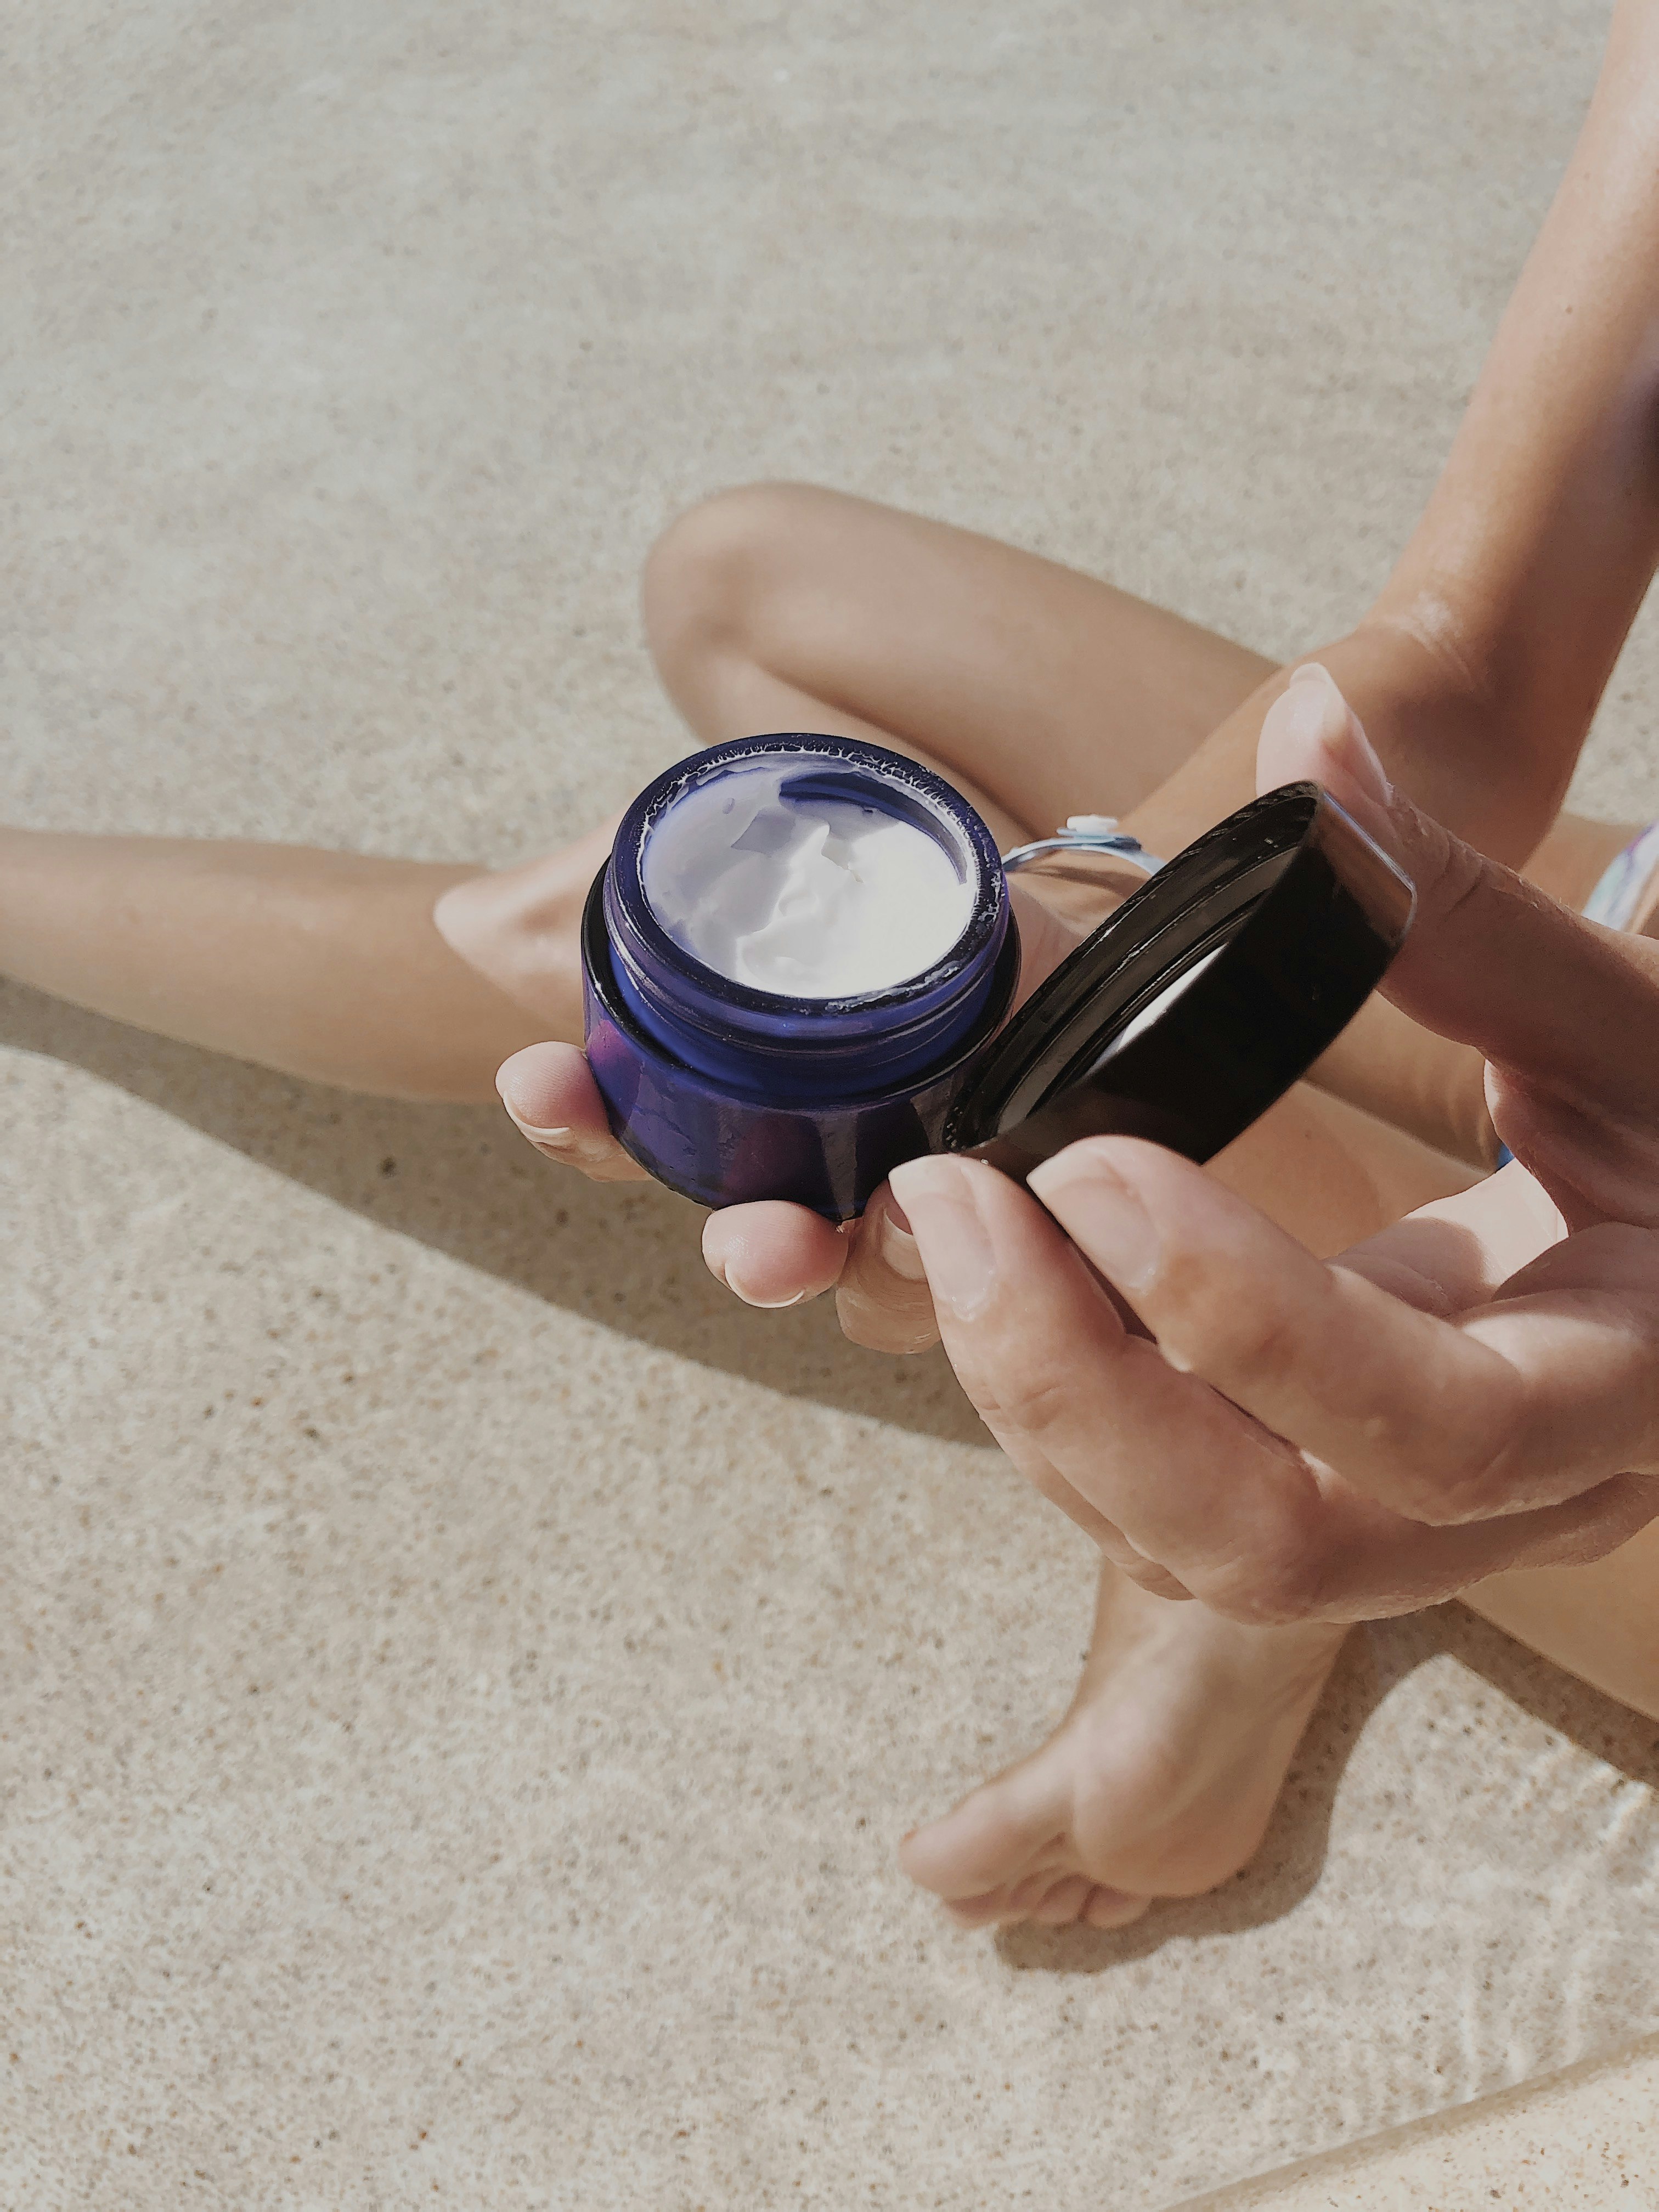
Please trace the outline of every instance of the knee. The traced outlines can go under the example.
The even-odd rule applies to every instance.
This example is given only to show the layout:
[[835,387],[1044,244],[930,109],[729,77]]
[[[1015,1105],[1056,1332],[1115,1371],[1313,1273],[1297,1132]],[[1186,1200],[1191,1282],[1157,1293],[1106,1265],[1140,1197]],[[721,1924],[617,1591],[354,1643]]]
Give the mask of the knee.
[[641,576],[641,602],[647,641],[654,660],[670,688],[688,663],[720,652],[758,655],[768,631],[776,627],[778,609],[816,501],[824,496],[803,485],[762,483],[720,491],[677,516],[653,544]]

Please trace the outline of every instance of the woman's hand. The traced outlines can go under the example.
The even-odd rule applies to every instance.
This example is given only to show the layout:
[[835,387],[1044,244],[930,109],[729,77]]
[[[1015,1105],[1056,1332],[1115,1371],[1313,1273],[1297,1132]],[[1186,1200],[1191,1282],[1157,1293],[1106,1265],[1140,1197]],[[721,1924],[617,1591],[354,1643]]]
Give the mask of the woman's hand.
[[1250,1621],[1369,1617],[1419,1607],[1503,1569],[1588,1561],[1621,1543],[1659,1511],[1659,946],[1594,927],[1457,842],[1392,792],[1328,677],[1310,672],[1263,728],[1262,786],[1311,775],[1402,861],[1419,887],[1419,918],[1385,988],[1410,1015],[1483,1051],[1496,1124],[1518,1163],[1324,1264],[1197,1168],[1154,1146],[1123,1139],[1089,1139],[1040,1166],[1025,1192],[980,1162],[933,1157],[896,1171],[959,1379],[1008,1454],[1142,1585]]
[[[749,1203],[713,1212],[705,1224],[702,1252],[712,1272],[744,1303],[764,1309],[793,1305],[835,1287],[841,1324],[852,1341],[892,1353],[920,1352],[937,1341],[939,1333],[916,1242],[884,1185],[859,1220],[839,1229],[805,1207],[782,1202]],[[584,1054],[573,1045],[550,1043],[526,1048],[504,1063],[496,1079],[505,1106],[523,1134],[544,1154],[603,1182],[647,1179],[610,1131],[605,1108]],[[1020,998],[1026,997],[1122,896],[1088,885],[1028,877],[1010,884],[1022,940]]]

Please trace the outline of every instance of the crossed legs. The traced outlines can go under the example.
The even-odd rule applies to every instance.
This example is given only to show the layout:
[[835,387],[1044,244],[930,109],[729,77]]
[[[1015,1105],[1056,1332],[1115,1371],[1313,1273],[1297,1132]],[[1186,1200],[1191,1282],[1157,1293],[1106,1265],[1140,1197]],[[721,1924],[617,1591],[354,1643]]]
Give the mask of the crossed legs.
[[[950,527],[803,487],[761,487],[719,497],[681,519],[654,550],[644,584],[647,631],[664,684],[702,743],[764,728],[805,728],[866,737],[925,758],[972,797],[1005,845],[1044,833],[1073,811],[1116,813],[1152,845],[1172,820],[1188,836],[1241,801],[1236,749],[1205,748],[1212,732],[1272,697],[1273,663],[1104,584]],[[1345,1632],[1323,1625],[1259,1630],[1145,1595],[1107,1567],[1101,1580],[1089,1657],[1071,1708],[1046,1744],[904,1842],[903,1863],[969,1925],[1014,1918],[1121,1926],[1159,1895],[1194,1893],[1227,1878],[1252,1856]],[[1316,1250],[1333,1253],[1449,1188],[1492,1156],[1478,1056],[1426,1035],[1380,1002],[1321,1070],[1324,1091],[1304,1085],[1214,1166]],[[1647,1627],[1659,1565],[1659,1536],[1644,1536],[1595,1568],[1501,1577],[1468,1600],[1492,1620],[1613,1694],[1659,1717],[1659,1637]],[[1578,905],[1630,831],[1564,817],[1532,858],[1528,872],[1556,896]]]
[[[644,582],[647,631],[665,687],[702,743],[761,729],[805,728],[868,737],[929,761],[975,800],[1005,846],[1044,832],[1071,811],[1112,812],[1166,854],[1249,795],[1249,736],[1279,680],[1271,661],[1091,578],[951,527],[807,487],[759,487],[711,500],[675,523],[653,552]],[[610,836],[608,824],[559,854],[500,872],[276,847],[0,831],[0,970],[119,1019],[344,1086],[427,1097],[488,1097],[498,1062],[538,1037],[580,1036],[575,921]],[[1211,1887],[1252,1852],[1341,1636],[1323,1627],[1252,1631],[1142,1594],[1106,1574],[1090,1660],[1071,1711],[1048,1746],[906,1843],[906,1864],[969,1918],[1131,1918],[1151,1896]],[[1378,1001],[1305,1085],[1215,1166],[1315,1249],[1334,1251],[1462,1181],[1492,1152],[1476,1057],[1420,1031]],[[1500,1577],[1468,1601],[1504,1627],[1618,1697],[1659,1716],[1659,1652],[1647,1627],[1659,1542],[1644,1536],[1596,1567]],[[1577,903],[1628,831],[1562,817],[1528,864],[1545,889]]]

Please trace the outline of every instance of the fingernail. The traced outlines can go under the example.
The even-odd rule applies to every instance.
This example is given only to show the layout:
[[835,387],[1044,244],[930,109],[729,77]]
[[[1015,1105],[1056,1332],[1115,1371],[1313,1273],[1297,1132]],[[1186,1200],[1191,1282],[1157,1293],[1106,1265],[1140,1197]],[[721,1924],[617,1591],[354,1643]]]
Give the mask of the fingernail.
[[1305,740],[1334,744],[1340,737],[1349,718],[1346,704],[1328,671],[1317,662],[1301,665],[1293,672],[1277,708],[1281,721]]
[[962,1164],[939,1156],[908,1163],[893,1173],[894,1188],[902,1182],[901,1210],[910,1223],[935,1302],[962,1320],[972,1321],[989,1305],[998,1279],[995,1254],[975,1203],[975,1176]]
[[1028,1185],[1088,1257],[1118,1289],[1129,1291],[1150,1285],[1159,1267],[1161,1250],[1156,1228],[1137,1194],[1121,1177],[1098,1160],[1086,1158],[1074,1163],[1063,1153],[1031,1171]]
[[578,1132],[569,1127],[552,1127],[532,1124],[517,1114],[503,1097],[502,1102],[514,1127],[530,1143],[559,1156],[562,1163],[580,1168],[598,1165],[608,1160],[612,1150],[605,1139]]
[[879,1258],[892,1273],[910,1282],[924,1281],[927,1276],[919,1246],[906,1214],[890,1194],[877,1220],[877,1249]]
[[1385,807],[1392,797],[1391,787],[1378,756],[1329,672],[1316,661],[1302,665],[1293,672],[1285,691],[1269,711],[1276,718],[1280,732],[1317,746],[1324,759],[1316,767],[1316,778],[1339,799],[1359,798]]
[[788,1297],[770,1298],[763,1297],[745,1289],[740,1280],[728,1271],[723,1273],[721,1278],[726,1287],[744,1303],[752,1308],[765,1310],[779,1310],[804,1303],[809,1294],[804,1289]]
[[508,1107],[507,1111],[516,1127],[528,1139],[535,1142],[565,1147],[573,1146],[574,1142],[574,1133],[568,1127],[549,1127],[534,1125],[523,1120]]
[[504,1109],[519,1129],[529,1138],[544,1142],[568,1142],[573,1132],[567,1127],[547,1127],[533,1123],[516,1106],[503,1079],[505,1066],[495,1076],[495,1088]]
[[597,1159],[604,1157],[609,1149],[605,1142],[566,1127],[551,1127],[533,1124],[521,1117],[502,1099],[514,1127],[528,1140],[536,1145],[568,1155],[574,1160]]

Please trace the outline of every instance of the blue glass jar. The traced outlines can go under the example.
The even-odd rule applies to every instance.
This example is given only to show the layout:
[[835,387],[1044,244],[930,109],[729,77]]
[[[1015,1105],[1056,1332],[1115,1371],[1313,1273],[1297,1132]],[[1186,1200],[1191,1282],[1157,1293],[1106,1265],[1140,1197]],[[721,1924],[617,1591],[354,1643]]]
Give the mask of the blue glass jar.
[[[692,756],[659,777],[630,806],[588,900],[582,927],[587,1054],[617,1136],[657,1180],[710,1206],[768,1198],[792,1199],[835,1220],[856,1216],[895,1165],[931,1150],[979,1052],[1006,1016],[1018,975],[1018,939],[996,843],[976,811],[942,779],[899,754],[850,738],[793,732],[737,740]],[[966,922],[954,945],[923,971],[882,989],[842,998],[793,997],[750,987],[709,967],[672,935],[647,896],[645,857],[653,830],[690,793],[758,768],[779,770],[781,802],[830,802],[911,826],[935,841],[972,896]]]

